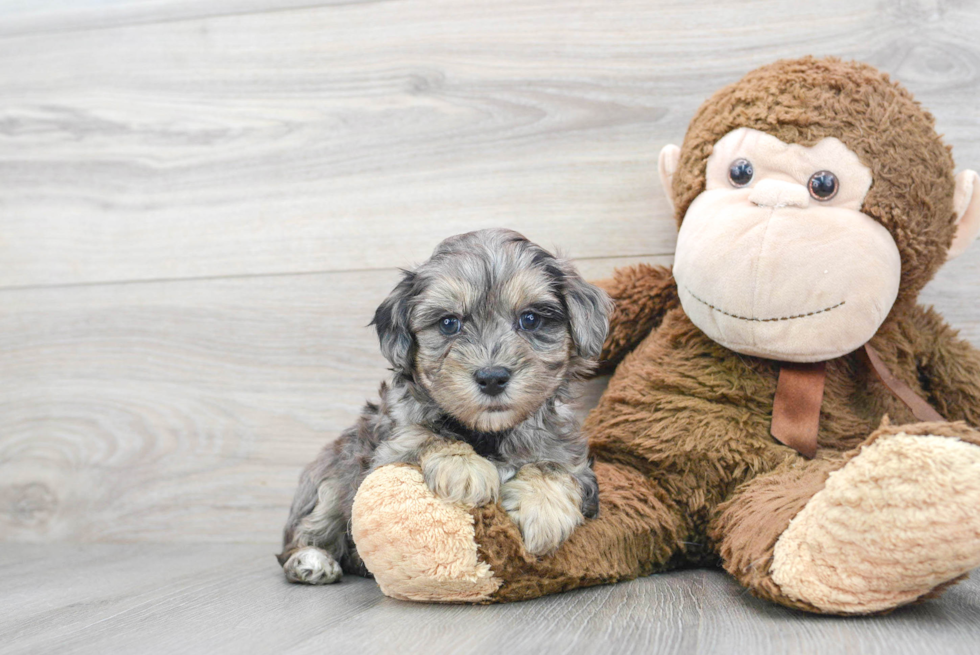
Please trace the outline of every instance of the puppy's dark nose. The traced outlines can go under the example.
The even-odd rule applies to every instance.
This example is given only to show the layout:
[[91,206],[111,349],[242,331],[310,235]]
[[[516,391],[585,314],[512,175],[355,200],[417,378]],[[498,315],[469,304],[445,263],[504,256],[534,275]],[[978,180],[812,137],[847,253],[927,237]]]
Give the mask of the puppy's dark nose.
[[510,371],[503,367],[486,367],[475,372],[474,377],[482,392],[491,396],[496,396],[503,392],[510,379],[511,375]]

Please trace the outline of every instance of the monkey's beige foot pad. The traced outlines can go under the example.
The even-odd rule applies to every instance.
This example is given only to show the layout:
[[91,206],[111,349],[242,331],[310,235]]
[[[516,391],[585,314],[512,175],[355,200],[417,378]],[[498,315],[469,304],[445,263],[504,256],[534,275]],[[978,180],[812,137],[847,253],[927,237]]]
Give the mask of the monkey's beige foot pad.
[[980,448],[952,437],[900,433],[876,439],[843,467],[829,476],[824,488],[812,498],[775,543],[771,577],[786,595],[809,603],[828,613],[856,614],[878,612],[914,601],[980,565]]
[[487,564],[479,561],[472,514],[461,506],[447,502],[435,496],[425,483],[419,468],[402,465],[389,465],[374,471],[362,483],[355,497],[352,510],[352,534],[360,556],[385,594],[396,599],[435,602],[478,602],[489,598],[500,585]]

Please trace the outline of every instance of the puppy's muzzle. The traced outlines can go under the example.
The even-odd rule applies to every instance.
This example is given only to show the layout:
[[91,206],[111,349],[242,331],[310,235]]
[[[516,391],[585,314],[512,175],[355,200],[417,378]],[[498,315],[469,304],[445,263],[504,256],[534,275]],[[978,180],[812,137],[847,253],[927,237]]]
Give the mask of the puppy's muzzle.
[[491,396],[496,396],[502,393],[505,389],[511,377],[511,372],[507,369],[503,367],[486,367],[478,370],[474,373],[474,377],[482,393]]

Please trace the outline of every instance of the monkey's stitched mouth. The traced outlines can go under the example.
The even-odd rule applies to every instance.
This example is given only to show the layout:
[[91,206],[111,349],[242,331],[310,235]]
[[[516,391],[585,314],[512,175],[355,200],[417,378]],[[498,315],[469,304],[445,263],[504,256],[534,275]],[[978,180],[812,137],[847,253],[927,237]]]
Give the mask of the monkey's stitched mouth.
[[822,309],[790,316],[766,318],[746,317],[731,313],[717,307],[697,296],[689,288],[685,286],[685,290],[696,300],[713,310],[735,319],[752,322],[773,322],[791,320],[812,316],[831,311],[844,305],[847,301],[842,301],[834,305]]

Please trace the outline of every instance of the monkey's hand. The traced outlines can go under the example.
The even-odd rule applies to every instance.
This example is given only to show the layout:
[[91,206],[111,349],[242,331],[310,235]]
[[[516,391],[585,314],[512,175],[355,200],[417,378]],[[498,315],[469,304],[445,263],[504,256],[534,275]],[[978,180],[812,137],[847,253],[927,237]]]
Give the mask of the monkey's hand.
[[513,479],[504,484],[501,490],[501,504],[521,531],[527,551],[538,556],[548,554],[556,550],[584,520],[581,509],[582,501],[581,486],[571,474],[553,465],[528,464],[521,468]]
[[496,467],[488,460],[476,454],[467,443],[438,441],[424,450],[420,458],[420,462],[425,482],[434,493],[445,500],[474,507],[496,502],[500,489],[500,479]]

